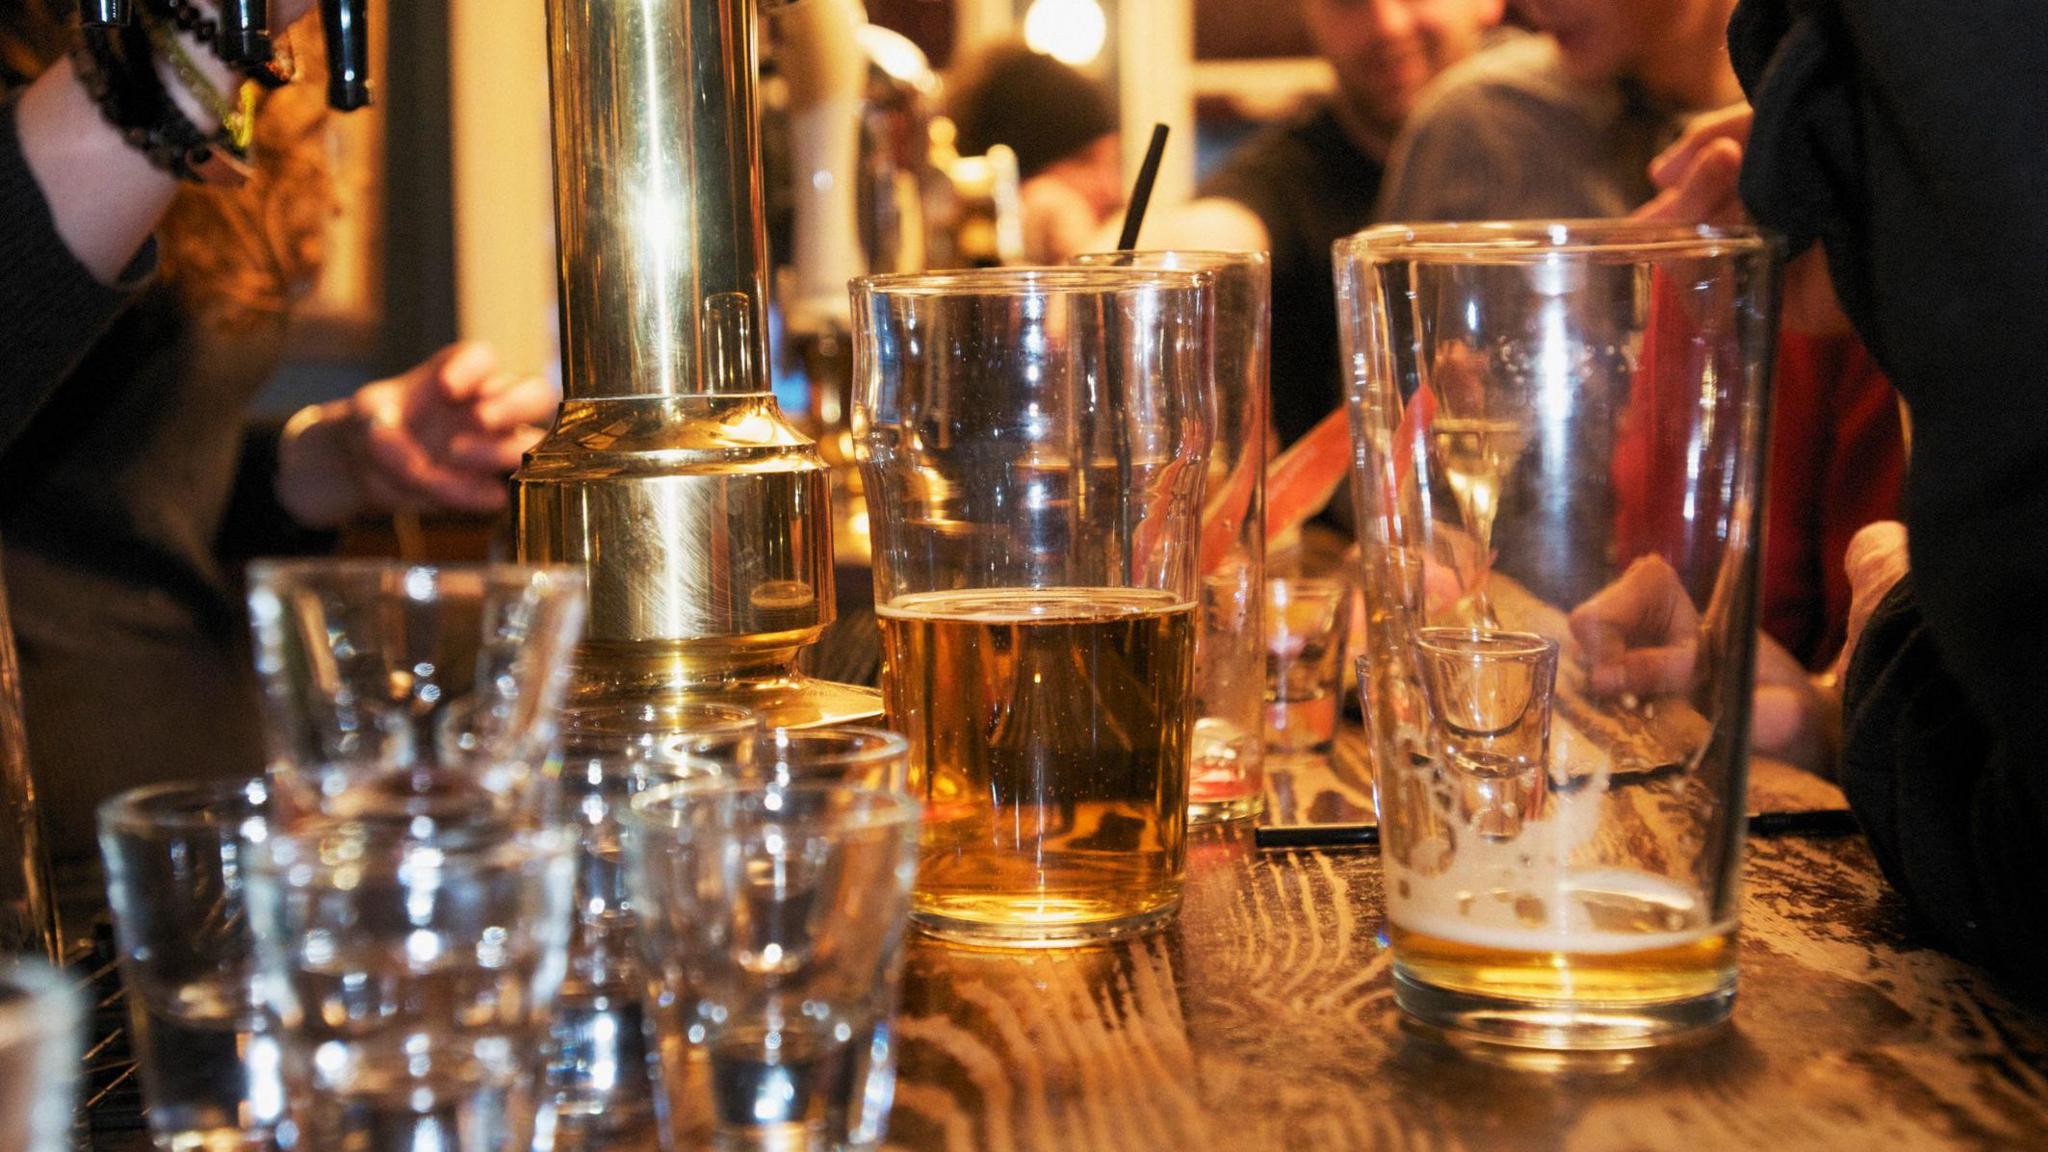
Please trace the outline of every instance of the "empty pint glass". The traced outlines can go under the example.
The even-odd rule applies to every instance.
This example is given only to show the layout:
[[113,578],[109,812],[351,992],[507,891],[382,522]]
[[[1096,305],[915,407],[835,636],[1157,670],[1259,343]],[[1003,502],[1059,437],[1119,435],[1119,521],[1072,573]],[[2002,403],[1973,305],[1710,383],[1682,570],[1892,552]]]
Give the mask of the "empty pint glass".
[[1214,278],[1214,329],[1210,385],[1206,399],[1212,432],[1198,547],[1200,580],[1195,683],[1196,722],[1191,750],[1190,817],[1196,823],[1254,816],[1263,807],[1264,620],[1265,524],[1270,268],[1265,252],[1158,250],[1088,254],[1074,258],[1082,266],[1207,270]]
[[1339,243],[1340,310],[1351,377],[1367,620],[1365,676],[1399,1003],[1424,1024],[1465,1037],[1530,1048],[1637,1048],[1724,1020],[1732,1008],[1769,371],[1775,339],[1776,258],[1771,244],[1749,230],[1587,222],[1375,227]]
[[910,789],[924,804],[913,918],[931,933],[980,943],[1043,946],[1106,938],[1163,923],[1178,906],[1184,862],[1198,579],[1196,533],[1209,433],[1201,392],[1210,316],[1207,273],[1074,267],[874,277],[856,283],[856,441],[869,504],[888,720],[910,740]]

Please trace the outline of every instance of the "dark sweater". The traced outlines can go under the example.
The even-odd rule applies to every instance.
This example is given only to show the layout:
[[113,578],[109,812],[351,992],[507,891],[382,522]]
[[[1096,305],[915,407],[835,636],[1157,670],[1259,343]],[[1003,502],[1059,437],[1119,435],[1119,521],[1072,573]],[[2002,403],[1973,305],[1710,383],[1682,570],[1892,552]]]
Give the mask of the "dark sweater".
[[1344,391],[1340,370],[1331,244],[1369,224],[1382,176],[1382,163],[1359,149],[1349,138],[1332,107],[1324,102],[1260,134],[1234,152],[1222,168],[1201,186],[1200,195],[1237,200],[1260,218],[1268,232],[1272,264],[1271,415],[1282,443],[1292,443],[1342,403]]
[[2048,353],[2048,11],[2036,0],[1880,4],[1850,0],[1744,0],[1730,28],[1731,56],[1757,111],[1742,177],[1744,199],[1758,219],[1800,242],[1821,239],[1843,307],[1911,409],[1914,445],[1905,503],[1914,577],[1871,626],[1848,682],[1844,785],[1888,876],[1947,946],[2035,990],[2048,990],[2048,769],[2041,724],[2048,698]]
[[126,294],[95,285],[56,235],[44,199],[22,162],[10,98],[0,135],[0,315],[7,316],[7,371],[0,397],[0,551],[20,655],[30,760],[54,857],[61,861],[93,855],[93,806],[119,789],[155,781],[252,775],[263,767],[262,735],[236,582],[240,556],[302,547],[325,540],[297,532],[273,499],[277,428],[244,429],[244,410],[275,368],[284,326],[282,315],[219,324],[195,317],[174,285],[155,279]]

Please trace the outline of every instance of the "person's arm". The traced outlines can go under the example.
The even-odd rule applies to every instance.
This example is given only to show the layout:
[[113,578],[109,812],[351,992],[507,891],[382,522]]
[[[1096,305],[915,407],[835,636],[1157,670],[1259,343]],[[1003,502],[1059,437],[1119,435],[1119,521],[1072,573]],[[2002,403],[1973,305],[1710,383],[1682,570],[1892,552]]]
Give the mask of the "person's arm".
[[[21,154],[43,192],[57,231],[75,258],[103,284],[116,284],[135,259],[178,190],[178,179],[154,166],[105,119],[66,58],[55,63],[22,92],[18,113]],[[177,31],[187,57],[220,93],[233,92],[239,78],[195,35]],[[195,126],[208,133],[220,127],[218,121],[159,60],[166,89]],[[308,12],[313,0],[274,0],[271,10],[275,28],[284,28]]]
[[[177,179],[153,167],[104,117],[66,57],[0,104],[0,348],[6,349],[6,379],[0,381],[0,453],[24,429],[50,390],[66,377],[126,302],[128,292],[154,269],[149,236],[177,191]],[[235,76],[193,35],[177,32],[196,66],[222,91],[233,90]],[[210,132],[218,123],[159,62],[167,90],[197,127]],[[312,0],[277,0],[272,11],[280,26],[308,12]]]
[[56,227],[49,204],[23,154],[18,129],[19,96],[0,101],[0,322],[0,347],[6,368],[0,383],[0,454],[7,449],[29,424],[47,396],[72,370],[127,302],[130,294],[101,282],[71,251]]

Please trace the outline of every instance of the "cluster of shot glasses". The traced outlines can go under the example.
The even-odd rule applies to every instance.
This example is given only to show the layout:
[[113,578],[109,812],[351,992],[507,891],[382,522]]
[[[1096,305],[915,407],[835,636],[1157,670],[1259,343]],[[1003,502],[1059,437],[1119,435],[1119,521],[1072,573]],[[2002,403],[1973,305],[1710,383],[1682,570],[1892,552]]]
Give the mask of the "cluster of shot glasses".
[[528,567],[428,568],[369,562],[266,565],[252,572],[252,606],[275,765],[261,781],[144,787],[107,803],[99,830],[150,1125],[158,1146],[171,1151],[286,1148],[498,1152],[605,1147],[871,1148],[883,1139],[893,1088],[892,1016],[916,857],[917,804],[905,794],[905,741],[877,729],[766,730],[746,709],[714,704],[562,705],[569,655],[579,635],[583,585],[573,573]]

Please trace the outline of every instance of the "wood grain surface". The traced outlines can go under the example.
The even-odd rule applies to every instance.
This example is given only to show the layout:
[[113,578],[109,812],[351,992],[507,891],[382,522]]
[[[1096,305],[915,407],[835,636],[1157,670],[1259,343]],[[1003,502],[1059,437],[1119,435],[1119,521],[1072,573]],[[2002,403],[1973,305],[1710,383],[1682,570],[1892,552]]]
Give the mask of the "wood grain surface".
[[[1501,1064],[1406,1029],[1393,1002],[1378,855],[1370,850],[1260,853],[1245,824],[1195,833],[1183,910],[1173,927],[1139,940],[1065,953],[979,952],[913,938],[899,1020],[899,1084],[889,1146],[919,1152],[1172,1152],[1379,1149],[1407,1152],[1841,1150],[2048,1149],[2048,1018],[2012,1004],[1984,975],[1921,941],[1859,836],[1751,838],[1746,862],[1738,1004],[1733,1025],[1703,1041],[1633,1061]],[[1332,754],[1268,762],[1268,822],[1348,822],[1372,818],[1370,777],[1359,732],[1347,728]],[[1753,760],[1748,790],[1752,812],[1807,811],[1845,806],[1834,786],[1779,762]],[[859,682],[875,675],[868,621],[851,611],[811,656],[819,673]]]
[[[1753,839],[1747,864],[1738,1013],[1732,1027],[1696,1044],[1635,1060],[1505,1065],[1405,1029],[1392,999],[1377,855],[1370,852],[1257,852],[1242,825],[1196,833],[1183,912],[1175,926],[1142,940],[1065,953],[1024,955],[962,950],[919,938],[912,945],[900,1023],[900,1079],[891,1146],[907,1149],[979,1150],[1468,1149],[1912,1149],[2048,1147],[2048,1022],[2010,1003],[1980,973],[1919,943],[1858,837]],[[1329,769],[1289,764],[1295,803],[1333,814],[1362,777],[1356,744],[1347,737]],[[1751,798],[1773,808],[1809,807],[1839,792],[1781,767],[1762,766]]]

